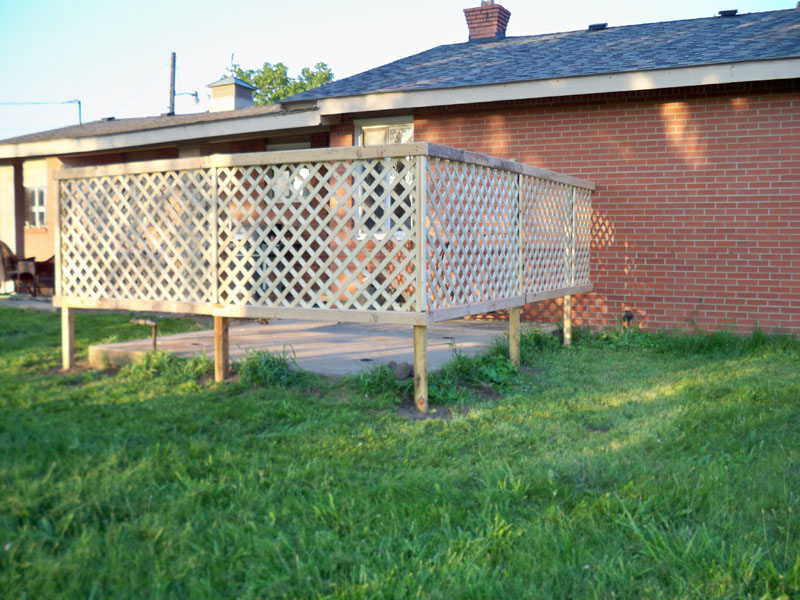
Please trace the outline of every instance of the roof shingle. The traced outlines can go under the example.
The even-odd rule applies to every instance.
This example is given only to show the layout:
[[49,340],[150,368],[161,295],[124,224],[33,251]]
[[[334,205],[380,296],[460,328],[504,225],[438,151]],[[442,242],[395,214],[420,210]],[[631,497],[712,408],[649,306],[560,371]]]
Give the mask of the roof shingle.
[[795,57],[800,57],[800,8],[785,10],[607,28],[599,31],[585,30],[534,36],[512,37],[490,42],[471,42],[441,46],[293,96],[286,102],[381,93],[436,89],[541,80],[566,77],[616,73]]

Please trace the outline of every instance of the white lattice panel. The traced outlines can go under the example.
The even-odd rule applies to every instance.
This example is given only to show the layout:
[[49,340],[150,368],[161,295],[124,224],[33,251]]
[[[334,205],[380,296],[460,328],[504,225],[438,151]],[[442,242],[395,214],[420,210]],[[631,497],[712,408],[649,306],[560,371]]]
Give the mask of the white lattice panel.
[[519,295],[519,241],[517,175],[510,172],[467,163],[431,158],[427,163],[426,235],[427,285],[428,308],[433,309],[465,305]]
[[576,207],[575,211],[576,217],[575,233],[576,241],[576,248],[575,285],[587,285],[591,284],[590,273],[591,222],[592,214],[591,191],[583,188],[575,188]]
[[569,287],[571,279],[571,270],[570,266],[572,229],[572,187],[561,183],[523,175],[521,204],[523,236],[524,292],[539,292]]
[[211,302],[214,291],[213,263],[215,259],[209,234],[213,221],[213,182],[207,170],[183,171],[72,179],[61,181],[61,294],[68,297],[87,298],[164,300],[191,302]]
[[[525,292],[546,292],[590,284],[591,190],[572,185],[567,178],[456,150],[419,144],[371,149],[325,149],[274,154],[264,153],[69,170],[60,181],[60,296],[67,299],[147,300],[202,305],[192,310],[209,311],[208,305],[367,311],[418,312],[467,306],[520,297]],[[426,283],[422,292],[416,289],[422,274]],[[425,207],[420,221],[418,207]]]
[[416,271],[415,201],[416,157],[353,161],[219,168],[219,217],[220,303],[238,305],[404,311],[416,309],[414,290]]

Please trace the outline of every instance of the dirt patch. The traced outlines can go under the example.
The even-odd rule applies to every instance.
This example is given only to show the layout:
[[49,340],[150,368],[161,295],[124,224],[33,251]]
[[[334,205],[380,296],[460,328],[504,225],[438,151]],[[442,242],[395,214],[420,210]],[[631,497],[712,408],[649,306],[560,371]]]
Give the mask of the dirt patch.
[[453,413],[449,408],[441,406],[429,406],[428,413],[422,413],[418,411],[412,400],[405,400],[397,409],[397,415],[406,420],[413,422],[423,421],[433,419],[437,419],[445,421],[450,421],[453,417]]
[[54,367],[42,370],[42,373],[49,375],[64,375],[75,374],[87,371],[94,370],[89,364],[88,361],[75,361],[71,369],[65,371],[60,367]]

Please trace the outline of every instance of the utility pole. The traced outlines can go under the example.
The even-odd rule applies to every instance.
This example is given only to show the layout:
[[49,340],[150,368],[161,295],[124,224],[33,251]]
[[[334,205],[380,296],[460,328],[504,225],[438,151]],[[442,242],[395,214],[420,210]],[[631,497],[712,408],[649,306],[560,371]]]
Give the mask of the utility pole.
[[179,95],[188,95],[193,97],[195,105],[199,103],[199,95],[198,91],[176,93],[175,89],[176,73],[176,53],[172,51],[171,56],[170,88],[169,97],[168,112],[162,114],[162,116],[175,116],[175,97]]
[[171,56],[170,88],[168,110],[168,115],[175,115],[175,87],[176,65],[176,53],[172,51]]

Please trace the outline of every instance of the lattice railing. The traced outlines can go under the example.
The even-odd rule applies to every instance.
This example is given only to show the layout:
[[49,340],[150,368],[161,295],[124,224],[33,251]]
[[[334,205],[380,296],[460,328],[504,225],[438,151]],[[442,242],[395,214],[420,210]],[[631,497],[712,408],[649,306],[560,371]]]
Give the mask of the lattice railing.
[[73,179],[64,180],[61,185],[61,295],[71,297],[138,298],[147,300],[174,299],[187,302],[212,302],[214,253],[208,234],[214,219],[213,203],[210,198],[213,182],[206,170],[186,170]]
[[273,315],[417,323],[457,316],[452,310],[474,312],[520,304],[530,294],[554,293],[589,285],[589,254],[592,184],[514,163],[430,144],[405,145],[247,154],[62,170],[61,179],[57,303],[62,306],[104,306],[160,309],[240,316]]
[[426,249],[427,253],[427,295],[431,309],[472,304],[519,295],[519,220],[518,177],[516,173],[473,164],[436,158],[428,160],[427,227]]

